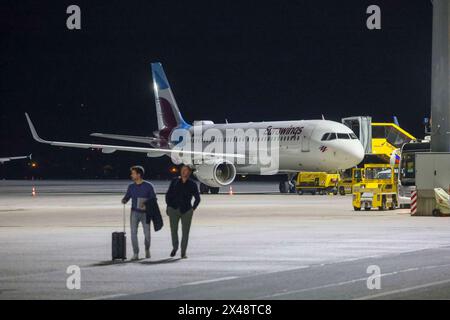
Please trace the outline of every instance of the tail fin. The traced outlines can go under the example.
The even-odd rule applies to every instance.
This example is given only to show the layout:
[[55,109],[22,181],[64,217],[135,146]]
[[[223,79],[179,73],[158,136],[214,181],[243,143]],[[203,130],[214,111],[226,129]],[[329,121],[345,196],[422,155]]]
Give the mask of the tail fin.
[[177,127],[190,127],[184,120],[179,110],[171,89],[170,85],[165,74],[161,63],[157,62],[155,63],[151,63],[153,82],[158,123],[159,134],[164,135],[168,132]]
[[393,116],[394,125],[395,124],[398,126],[400,126],[399,123],[397,116]]

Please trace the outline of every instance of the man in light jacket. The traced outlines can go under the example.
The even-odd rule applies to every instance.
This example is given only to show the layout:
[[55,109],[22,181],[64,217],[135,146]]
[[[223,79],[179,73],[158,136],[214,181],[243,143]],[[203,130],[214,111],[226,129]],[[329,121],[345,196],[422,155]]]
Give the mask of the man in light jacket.
[[143,166],[134,166],[130,168],[131,174],[131,179],[133,183],[129,185],[126,193],[122,201],[124,205],[131,199],[132,201],[130,217],[131,238],[133,250],[133,255],[132,260],[139,260],[139,245],[137,236],[139,223],[143,224],[142,225],[145,237],[145,258],[151,258],[150,251],[150,223],[147,223],[146,214],[146,203],[151,199],[156,197],[153,185],[149,182],[143,180],[144,174],[145,172]]

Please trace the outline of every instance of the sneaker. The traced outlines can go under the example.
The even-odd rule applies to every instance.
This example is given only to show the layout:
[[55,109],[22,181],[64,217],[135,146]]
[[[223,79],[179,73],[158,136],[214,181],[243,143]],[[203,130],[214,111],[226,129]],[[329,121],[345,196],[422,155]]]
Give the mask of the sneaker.
[[145,252],[145,257],[146,259],[151,258],[150,250],[148,249],[146,249]]
[[140,259],[139,258],[138,254],[134,254],[131,259],[131,261],[135,261]]
[[173,249],[170,254],[170,257],[174,257],[176,254],[177,250],[175,249]]

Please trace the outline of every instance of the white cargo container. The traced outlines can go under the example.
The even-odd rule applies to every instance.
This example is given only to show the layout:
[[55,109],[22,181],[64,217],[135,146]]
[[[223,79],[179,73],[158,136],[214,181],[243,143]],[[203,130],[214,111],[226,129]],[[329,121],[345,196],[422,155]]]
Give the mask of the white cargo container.
[[415,174],[417,190],[432,190],[437,187],[443,188],[443,189],[448,191],[450,184],[450,153],[424,152],[426,153],[416,153],[416,161]]

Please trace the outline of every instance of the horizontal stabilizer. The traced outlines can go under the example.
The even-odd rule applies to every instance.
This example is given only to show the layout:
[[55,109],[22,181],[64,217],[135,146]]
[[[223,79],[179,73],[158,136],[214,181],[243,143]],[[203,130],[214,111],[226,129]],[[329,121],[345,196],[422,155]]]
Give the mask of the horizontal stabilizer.
[[30,159],[31,161],[31,154],[27,156],[20,156],[10,157],[0,158],[0,164],[14,160],[26,159]]

